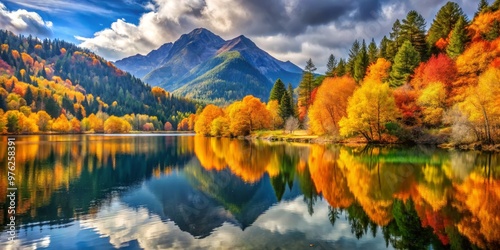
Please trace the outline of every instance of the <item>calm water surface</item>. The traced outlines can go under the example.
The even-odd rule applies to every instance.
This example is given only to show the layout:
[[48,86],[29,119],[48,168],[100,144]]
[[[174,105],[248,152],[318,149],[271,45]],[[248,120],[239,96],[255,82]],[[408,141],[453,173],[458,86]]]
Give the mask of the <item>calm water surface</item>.
[[252,143],[245,141],[190,136],[134,135],[105,136],[99,135],[52,135],[48,136],[20,136],[16,138],[17,232],[18,236],[14,242],[7,242],[7,137],[0,137],[0,249],[37,248],[64,249],[152,249],[208,249],[420,249],[424,248],[441,249],[500,249],[500,154],[446,151],[434,148],[416,147],[407,148],[393,147],[386,148],[370,147],[358,148],[304,144]]

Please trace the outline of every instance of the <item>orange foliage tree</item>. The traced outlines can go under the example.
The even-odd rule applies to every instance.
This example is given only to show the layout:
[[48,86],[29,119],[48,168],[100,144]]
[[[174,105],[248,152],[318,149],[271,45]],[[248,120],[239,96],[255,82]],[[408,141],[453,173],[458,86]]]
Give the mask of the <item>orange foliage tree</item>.
[[411,84],[416,90],[421,90],[425,88],[429,83],[435,82],[439,82],[443,83],[447,93],[451,92],[453,82],[456,80],[457,74],[457,68],[455,62],[445,54],[441,54],[431,57],[427,62],[423,63],[415,70],[415,74]]
[[271,126],[271,116],[270,112],[266,109],[266,105],[257,98],[250,95],[245,97],[242,101],[238,101],[233,103],[227,108],[230,121],[230,128],[232,136],[246,135],[255,130],[265,129],[269,129]]
[[339,129],[338,123],[343,117],[347,116],[347,110],[348,100],[353,93],[356,87],[356,83],[354,79],[349,76],[343,76],[345,77],[336,78],[330,77],[326,78],[318,89],[317,95],[309,111],[309,129],[315,134],[321,135],[326,134],[337,134]]
[[211,129],[211,124],[214,119],[220,116],[221,116],[225,115],[222,109],[214,105],[210,104],[205,107],[198,117],[198,118],[195,124],[195,131],[197,134],[206,135],[210,135]]

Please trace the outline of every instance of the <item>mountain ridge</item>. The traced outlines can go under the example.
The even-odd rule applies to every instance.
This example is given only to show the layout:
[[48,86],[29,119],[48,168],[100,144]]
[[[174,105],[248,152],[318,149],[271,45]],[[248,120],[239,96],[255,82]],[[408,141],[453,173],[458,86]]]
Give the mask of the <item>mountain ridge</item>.
[[[159,49],[151,51],[147,56],[140,57],[136,55],[116,61],[115,65],[143,80],[153,86],[159,86],[168,91],[189,97],[190,90],[196,91],[201,86],[191,82],[203,75],[212,77],[204,79],[203,88],[210,92],[217,92],[217,95],[199,93],[198,99],[208,101],[220,100],[215,103],[223,103],[238,99],[250,94],[263,99],[267,98],[273,82],[280,78],[296,87],[301,79],[302,69],[289,61],[280,61],[261,49],[250,39],[243,35],[225,41],[219,36],[204,28],[197,28],[189,33],[181,35],[172,45],[167,53],[159,54]],[[238,52],[238,58],[228,57],[222,57],[232,61],[225,64],[221,62],[215,64],[214,58],[229,52]],[[240,82],[241,90],[234,89],[236,82],[229,77],[236,77],[242,81],[246,79],[251,82]],[[135,69],[143,69],[155,63],[156,67],[147,73]],[[207,65],[219,66],[224,64],[224,67],[216,69],[217,74],[212,74],[213,67],[208,69]],[[162,60],[144,62],[154,56]],[[255,89],[247,88],[246,85],[253,85]],[[267,94],[262,94],[262,88],[266,89]],[[249,67],[256,70],[245,69]],[[214,90],[218,87],[223,89]],[[226,70],[231,72],[223,72]]]

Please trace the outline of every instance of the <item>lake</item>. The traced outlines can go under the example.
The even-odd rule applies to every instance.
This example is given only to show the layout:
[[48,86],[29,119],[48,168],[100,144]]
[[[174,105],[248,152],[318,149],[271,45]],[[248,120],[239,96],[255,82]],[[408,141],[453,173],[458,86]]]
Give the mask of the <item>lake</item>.
[[293,143],[254,142],[183,135],[42,135],[40,136],[16,136],[16,238],[9,242],[8,223],[7,137],[1,137],[0,156],[0,221],[0,249],[30,248],[69,249],[149,249],[153,248],[196,249],[442,249],[469,249],[475,247],[486,249],[500,249],[500,157],[498,153],[452,151],[423,146],[405,147],[355,147]]

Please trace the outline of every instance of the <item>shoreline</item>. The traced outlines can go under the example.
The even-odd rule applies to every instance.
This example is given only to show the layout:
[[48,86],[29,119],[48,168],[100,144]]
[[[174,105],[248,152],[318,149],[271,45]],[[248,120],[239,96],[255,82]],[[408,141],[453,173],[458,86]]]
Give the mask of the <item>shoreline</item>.
[[319,144],[323,145],[327,144],[351,146],[364,146],[369,145],[378,146],[401,145],[424,145],[435,146],[442,149],[450,149],[465,151],[500,152],[500,144],[483,144],[479,142],[475,142],[467,144],[455,144],[451,143],[433,144],[427,144],[392,142],[384,142],[370,143],[360,138],[352,138],[341,140],[336,140],[332,138],[317,136],[289,135],[284,136],[272,135],[263,136],[263,135],[252,134],[244,137],[238,137],[250,141],[254,141],[283,142],[291,142],[315,144]]

